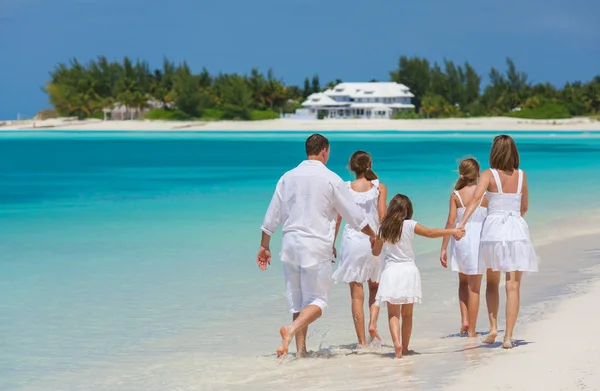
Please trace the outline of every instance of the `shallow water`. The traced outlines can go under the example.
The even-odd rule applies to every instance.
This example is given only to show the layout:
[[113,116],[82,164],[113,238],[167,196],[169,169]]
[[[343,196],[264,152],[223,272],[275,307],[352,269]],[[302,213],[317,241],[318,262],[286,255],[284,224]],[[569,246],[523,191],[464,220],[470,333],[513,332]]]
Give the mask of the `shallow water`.
[[[389,345],[370,353],[352,354],[355,337],[351,320],[347,285],[333,286],[330,309],[310,330],[308,346],[316,359],[275,361],[279,325],[288,322],[280,263],[275,259],[269,271],[261,274],[254,262],[263,215],[278,177],[303,159],[303,134],[268,133],[263,135],[178,133],[138,134],[79,133],[0,133],[0,254],[0,389],[30,390],[146,390],[273,389],[284,385],[288,388],[366,389],[396,385],[426,390],[441,384],[444,376],[488,353],[486,349],[465,349],[466,339],[457,337],[441,338],[458,332],[459,322],[455,275],[440,267],[436,257],[427,253],[438,248],[440,241],[422,239],[417,242],[425,302],[416,308],[412,347],[422,354],[399,361],[389,359]],[[412,197],[416,220],[427,226],[444,226],[457,160],[466,155],[476,155],[484,167],[493,133],[461,134],[396,135],[386,131],[373,134],[328,134],[332,143],[331,168],[345,178],[352,179],[345,168],[349,155],[359,148],[373,153],[375,170],[393,194],[399,191]],[[572,213],[599,210],[600,183],[593,178],[600,168],[600,138],[587,134],[557,136],[515,135],[531,188],[529,220],[533,235],[555,229],[550,222]],[[524,289],[523,322],[538,310],[542,303],[565,294],[567,285],[588,277],[582,270],[595,263],[586,258],[580,265],[552,258],[561,247],[541,251],[543,270]],[[388,341],[384,310],[380,322],[381,335]],[[273,239],[273,254],[277,254],[280,234]],[[482,311],[479,322],[485,331],[486,317]]]

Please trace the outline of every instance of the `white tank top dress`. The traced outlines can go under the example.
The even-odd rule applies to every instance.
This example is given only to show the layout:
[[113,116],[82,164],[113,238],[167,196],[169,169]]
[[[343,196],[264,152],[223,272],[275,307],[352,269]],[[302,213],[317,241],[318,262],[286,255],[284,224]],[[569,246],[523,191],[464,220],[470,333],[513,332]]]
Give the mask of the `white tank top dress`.
[[[465,226],[466,234],[460,241],[456,241],[452,236],[451,240],[449,253],[451,269],[455,272],[471,275],[483,274],[486,270],[485,265],[480,259],[479,255],[480,241],[483,225],[488,213],[487,208],[481,207],[482,198],[479,205],[469,219]],[[455,227],[462,221],[466,208],[458,191],[453,192],[458,198],[461,205],[457,210],[457,217]]]
[[[340,263],[338,267],[331,277],[337,283],[349,283],[354,282],[363,283],[369,281],[378,282],[380,277],[381,269],[378,258],[372,255],[371,245],[368,236],[361,232],[354,229],[346,224],[343,231],[340,251],[339,255]],[[356,192],[350,187],[351,182],[346,182],[353,196],[354,200],[364,213],[369,224],[374,231],[378,231],[380,223],[378,210],[379,188],[379,180],[373,180],[371,189],[364,192]]]
[[536,253],[530,239],[529,229],[525,220],[521,215],[521,204],[523,176],[522,171],[518,169],[518,188],[516,193],[504,193],[498,172],[494,169],[490,169],[492,173],[499,192],[488,192],[488,215],[483,225],[480,248],[480,257],[486,267],[494,271],[509,272],[513,271],[532,272],[538,272],[538,262]]

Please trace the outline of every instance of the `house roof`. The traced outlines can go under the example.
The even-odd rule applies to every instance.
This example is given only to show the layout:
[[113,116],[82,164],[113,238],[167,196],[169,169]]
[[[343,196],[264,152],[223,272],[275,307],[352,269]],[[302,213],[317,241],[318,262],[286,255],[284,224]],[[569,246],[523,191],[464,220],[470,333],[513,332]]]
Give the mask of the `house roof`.
[[328,96],[348,96],[352,98],[371,97],[405,97],[410,98],[414,97],[409,88],[403,84],[392,82],[374,82],[362,83],[347,82],[336,85],[334,88],[324,91],[324,94]]
[[302,103],[302,106],[346,106],[350,103],[342,102],[337,102],[323,93],[314,93],[307,97],[306,101]]

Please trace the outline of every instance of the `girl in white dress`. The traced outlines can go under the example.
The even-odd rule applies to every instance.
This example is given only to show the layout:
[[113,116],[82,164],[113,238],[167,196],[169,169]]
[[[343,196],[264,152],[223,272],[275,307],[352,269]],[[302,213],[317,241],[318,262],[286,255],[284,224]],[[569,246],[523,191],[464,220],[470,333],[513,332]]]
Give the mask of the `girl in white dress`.
[[[373,306],[378,287],[379,276],[381,272],[378,260],[371,252],[371,244],[368,236],[346,225],[343,231],[340,255],[340,264],[332,277],[336,283],[349,283],[352,303],[351,310],[359,344],[363,347],[367,345],[365,330],[364,299],[363,283],[368,283],[369,293],[369,308]],[[363,151],[357,151],[351,157],[349,164],[350,169],[356,176],[356,180],[347,183],[356,203],[364,212],[369,225],[377,232],[381,219],[385,216],[387,191],[386,186],[378,181],[378,176],[372,171],[372,160],[370,155]],[[337,236],[342,220],[341,216],[338,216],[335,234]],[[335,246],[333,252],[337,256]]]
[[474,195],[457,227],[465,229],[466,223],[477,208],[478,201],[487,190],[488,206],[488,215],[484,223],[481,235],[480,256],[487,269],[487,288],[486,293],[490,323],[490,334],[483,342],[490,344],[495,342],[498,328],[497,317],[499,306],[499,285],[501,272],[506,273],[506,329],[502,347],[508,349],[513,347],[512,339],[520,304],[520,285],[523,272],[538,272],[537,256],[531,242],[528,226],[523,217],[528,210],[528,187],[525,172],[519,169],[520,160],[516,144],[510,136],[501,135],[494,138],[489,160],[491,168],[483,173],[477,186]]
[[[477,337],[475,330],[479,307],[479,295],[482,277],[485,272],[485,265],[479,261],[479,253],[480,239],[483,223],[487,215],[487,200],[485,196],[479,200],[479,205],[467,223],[465,237],[459,241],[449,237],[444,237],[441,248],[440,260],[443,267],[447,268],[447,246],[450,241],[450,263],[453,271],[458,272],[459,280],[459,286],[458,293],[462,324],[460,334],[467,334],[471,338]],[[480,173],[479,163],[472,157],[461,161],[458,170],[460,176],[455,185],[455,191],[451,194],[449,213],[446,228],[456,227],[458,221],[462,220],[465,210],[465,205],[471,201]]]
[[[381,223],[376,241],[372,251],[375,256],[383,252],[383,258],[385,266],[380,278],[380,283],[370,321],[369,332],[373,338],[379,338],[376,326],[380,305],[387,301],[389,327],[395,350],[395,357],[400,358],[411,351],[408,350],[412,329],[413,304],[421,302],[422,295],[420,275],[415,263],[415,253],[413,248],[414,234],[430,238],[437,238],[447,235],[463,236],[466,231],[458,229],[429,229],[412,220],[413,208],[410,200],[406,195],[397,194],[391,201],[385,216]],[[400,317],[402,317],[401,334],[400,339]]]

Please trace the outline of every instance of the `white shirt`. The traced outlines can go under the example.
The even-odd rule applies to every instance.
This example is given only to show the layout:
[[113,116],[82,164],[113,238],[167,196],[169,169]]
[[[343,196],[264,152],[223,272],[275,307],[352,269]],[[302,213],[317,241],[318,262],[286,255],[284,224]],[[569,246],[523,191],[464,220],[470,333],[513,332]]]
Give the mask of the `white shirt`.
[[281,223],[283,235],[282,239],[281,260],[304,267],[314,266],[321,262],[330,262],[332,254],[335,230],[335,225],[338,213],[354,228],[361,230],[367,225],[367,221],[362,211],[356,204],[347,186],[343,180],[318,160],[305,160],[295,168],[285,173],[278,182],[272,199],[265,216],[261,229],[271,237]]
[[387,242],[385,242],[382,249],[385,262],[388,263],[414,262],[415,258],[415,255],[413,247],[414,237],[414,232],[417,222],[413,220],[405,220],[403,223],[402,231],[400,240],[394,244]]

